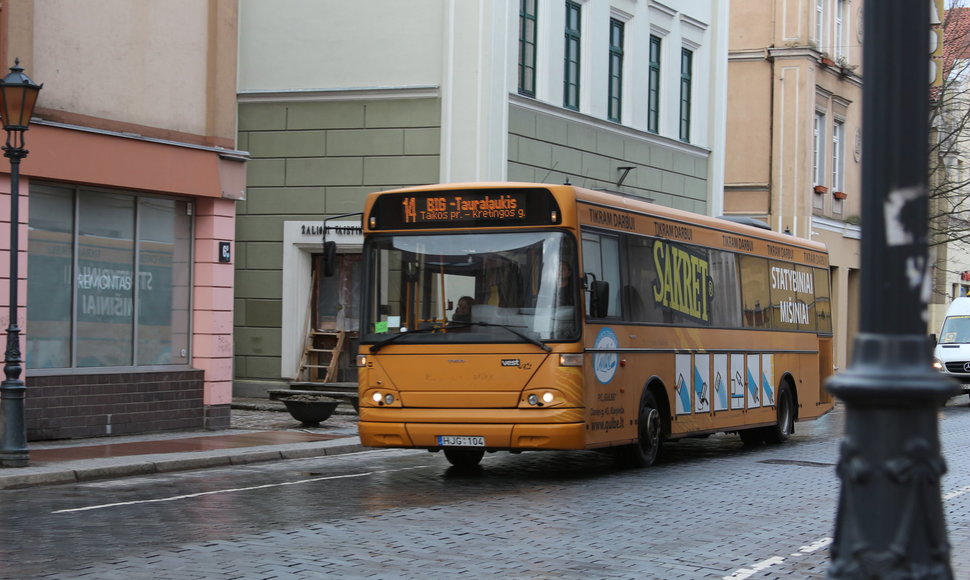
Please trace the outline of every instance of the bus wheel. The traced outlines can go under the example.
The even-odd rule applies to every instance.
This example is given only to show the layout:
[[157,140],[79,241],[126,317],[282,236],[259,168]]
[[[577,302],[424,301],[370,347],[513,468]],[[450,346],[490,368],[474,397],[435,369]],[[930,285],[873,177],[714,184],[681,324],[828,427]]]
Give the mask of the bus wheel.
[[464,469],[472,468],[478,465],[484,455],[484,449],[449,448],[445,448],[444,453],[446,458],[451,464],[457,468]]
[[657,402],[652,392],[645,392],[639,414],[638,425],[638,442],[621,448],[617,450],[617,458],[622,465],[632,467],[648,467],[654,464],[659,456],[662,443],[662,420]]
[[788,440],[793,432],[794,414],[794,409],[793,400],[789,386],[785,383],[779,390],[777,404],[776,403],[777,422],[775,426],[765,428],[764,433],[764,438],[767,443],[776,444],[784,442]]

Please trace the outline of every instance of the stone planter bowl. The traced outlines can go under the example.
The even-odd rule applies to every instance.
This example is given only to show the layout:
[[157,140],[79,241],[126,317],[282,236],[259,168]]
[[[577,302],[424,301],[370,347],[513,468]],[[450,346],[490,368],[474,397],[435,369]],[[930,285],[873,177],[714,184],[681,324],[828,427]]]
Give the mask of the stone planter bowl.
[[292,417],[300,422],[305,426],[318,426],[320,422],[324,421],[332,415],[339,402],[331,399],[303,400],[290,398],[282,400]]

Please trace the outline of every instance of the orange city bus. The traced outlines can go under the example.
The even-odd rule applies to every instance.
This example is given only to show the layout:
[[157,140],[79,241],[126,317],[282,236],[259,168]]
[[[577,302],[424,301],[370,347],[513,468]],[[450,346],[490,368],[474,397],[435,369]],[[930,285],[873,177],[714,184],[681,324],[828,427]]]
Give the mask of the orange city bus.
[[824,245],[738,223],[654,205],[636,197],[563,185],[516,183],[471,183],[417,187],[370,194],[364,210],[363,288],[359,355],[359,433],[364,446],[440,449],[454,466],[476,466],[486,451],[607,450],[625,465],[651,466],[664,441],[721,432],[737,432],[743,441],[784,442],[798,421],[819,418],[834,406],[822,384],[833,368],[828,258]]

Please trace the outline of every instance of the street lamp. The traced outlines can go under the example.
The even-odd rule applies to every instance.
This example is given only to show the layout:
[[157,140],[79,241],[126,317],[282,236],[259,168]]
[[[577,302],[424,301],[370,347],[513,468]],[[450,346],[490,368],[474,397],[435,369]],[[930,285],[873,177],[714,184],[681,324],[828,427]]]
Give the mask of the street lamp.
[[23,68],[19,66],[19,59],[15,59],[15,64],[0,82],[0,120],[7,135],[6,143],[2,148],[5,157],[10,158],[10,234],[9,267],[9,317],[4,364],[4,379],[0,385],[0,421],[2,425],[0,444],[0,467],[24,467],[28,465],[29,455],[26,439],[25,406],[25,384],[21,378],[22,364],[20,345],[20,329],[18,325],[19,239],[19,162],[29,154],[25,147],[24,134],[28,129],[39,92],[42,86],[35,83],[23,73]]
[[931,367],[925,316],[933,275],[928,257],[928,66],[927,43],[930,13],[928,0],[891,0],[867,5],[864,15],[863,71],[862,226],[859,325],[851,366],[828,381],[828,389],[845,403],[846,423],[837,470],[841,485],[828,579],[953,579],[940,486],[946,467],[939,440],[938,409],[959,390],[953,382]]

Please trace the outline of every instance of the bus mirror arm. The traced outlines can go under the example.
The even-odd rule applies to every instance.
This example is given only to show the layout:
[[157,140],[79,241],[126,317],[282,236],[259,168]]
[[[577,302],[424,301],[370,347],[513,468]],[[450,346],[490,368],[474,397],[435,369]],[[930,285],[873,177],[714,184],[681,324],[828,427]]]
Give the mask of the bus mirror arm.
[[594,274],[590,272],[586,272],[581,278],[581,282],[583,290],[589,290],[589,283],[590,277],[595,283],[596,279]]

